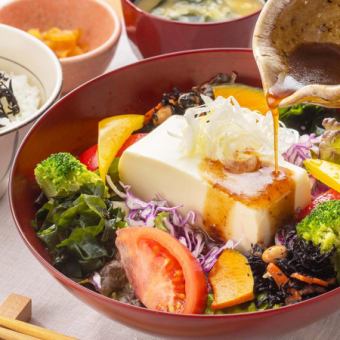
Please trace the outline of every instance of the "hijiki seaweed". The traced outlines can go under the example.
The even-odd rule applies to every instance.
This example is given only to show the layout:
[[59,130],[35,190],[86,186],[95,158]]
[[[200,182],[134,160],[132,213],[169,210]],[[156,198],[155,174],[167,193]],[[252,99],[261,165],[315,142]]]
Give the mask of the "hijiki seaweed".
[[150,115],[151,117],[149,127],[145,130],[149,130],[156,126],[157,126],[164,122],[168,117],[174,114],[177,115],[184,115],[185,111],[190,108],[199,106],[203,104],[202,94],[214,99],[213,86],[231,84],[235,83],[237,76],[233,71],[230,75],[228,74],[220,73],[208,81],[201,85],[192,87],[190,91],[184,92],[175,87],[169,92],[163,94],[161,101],[157,106],[150,111]]
[[297,236],[295,228],[291,228],[286,234],[283,244],[287,249],[287,257],[277,260],[277,264],[280,268],[288,277],[295,272],[298,272],[311,277],[318,277],[329,282],[329,287],[322,287],[315,285],[307,284],[291,278],[287,284],[279,288],[271,277],[266,275],[267,265],[262,259],[264,249],[259,244],[254,245],[252,251],[247,257],[253,273],[255,282],[255,293],[258,297],[255,301],[256,307],[260,308],[265,304],[270,308],[276,305],[287,304],[293,303],[298,301],[291,299],[292,292],[296,291],[302,300],[312,297],[332,289],[335,283],[332,279],[336,276],[332,262],[332,256],[335,250],[321,255],[319,248],[315,247],[311,242],[307,242]]
[[12,80],[4,73],[0,73],[0,118],[10,118],[11,115],[15,115],[19,113],[20,112],[20,108],[16,98],[13,91],[12,84]]

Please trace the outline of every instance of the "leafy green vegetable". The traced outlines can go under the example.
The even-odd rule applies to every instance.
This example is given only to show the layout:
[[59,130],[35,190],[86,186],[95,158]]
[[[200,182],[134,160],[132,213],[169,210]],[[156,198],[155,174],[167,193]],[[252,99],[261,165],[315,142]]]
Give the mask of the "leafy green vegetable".
[[256,311],[257,310],[263,310],[272,309],[276,309],[282,306],[282,304],[278,303],[276,303],[271,306],[268,303],[268,294],[266,293],[259,293],[261,294],[257,294],[255,298],[255,304],[257,307]]
[[50,252],[53,264],[60,270],[67,275],[73,278],[81,278],[85,277],[90,273],[103,267],[107,260],[113,256],[114,250],[115,229],[125,227],[124,214],[121,209],[112,207],[112,202],[94,194],[87,194],[79,193],[66,198],[52,198],[39,209],[34,222],[34,226],[37,230],[37,234]]
[[164,231],[168,232],[168,230],[164,222],[164,218],[165,219],[169,217],[169,213],[164,211],[159,213],[158,214],[155,219],[154,223],[156,228],[160,229]]
[[82,163],[69,153],[57,153],[51,155],[45,160],[38,164],[35,169],[35,177],[37,182],[41,189],[48,198],[57,197],[67,197],[81,190],[85,184],[88,189],[91,185],[95,188],[103,195],[106,194],[106,189],[105,184],[96,173],[89,171]]
[[204,314],[224,314],[222,310],[214,310],[211,308],[212,302],[213,304],[214,295],[211,293],[209,293],[207,297],[206,308],[204,312]]
[[[234,314],[239,313],[254,312],[258,310],[265,310],[270,308],[268,304],[261,302],[265,300],[265,294],[259,294],[256,298],[257,303],[259,307],[256,307],[256,305],[254,301],[250,302],[248,302],[235,306],[218,310],[214,310],[210,307],[213,301],[213,295],[214,294],[210,293],[207,298],[206,308],[204,312],[204,314]],[[281,307],[279,306],[281,305],[277,304],[272,307],[272,308],[276,308]]]
[[340,121],[338,121],[334,118],[328,118],[323,121],[322,125],[324,126],[325,130],[321,138],[321,141],[319,147],[319,155],[320,159],[332,162],[340,165]]
[[300,133],[305,134],[315,133],[318,135],[322,134],[324,130],[322,127],[322,122],[324,118],[330,117],[334,117],[340,119],[340,113],[335,110],[309,104],[301,104],[286,108],[280,108],[280,120],[285,123],[289,127],[298,130]]
[[108,171],[108,174],[113,182],[115,183],[119,181],[119,174],[118,169],[119,159],[121,158],[116,157],[111,164]]

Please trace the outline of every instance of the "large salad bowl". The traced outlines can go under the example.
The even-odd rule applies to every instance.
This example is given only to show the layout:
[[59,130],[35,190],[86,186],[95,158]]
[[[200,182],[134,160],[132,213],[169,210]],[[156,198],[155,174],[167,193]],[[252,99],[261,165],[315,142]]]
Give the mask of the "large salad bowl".
[[233,71],[237,72],[240,82],[255,86],[261,86],[260,78],[251,50],[239,49],[212,49],[177,53],[144,60],[106,74],[87,83],[69,94],[51,108],[34,126],[22,144],[16,157],[10,179],[10,200],[13,216],[19,232],[26,245],[43,267],[69,291],[88,305],[109,317],[131,327],[157,334],[177,336],[201,336],[224,335],[243,337],[260,338],[266,335],[271,337],[303,327],[336,311],[340,303],[340,287],[319,296],[300,303],[271,310],[239,314],[223,315],[180,315],[154,311],[121,303],[96,293],[74,282],[59,272],[51,265],[48,254],[37,237],[31,225],[36,209],[34,202],[40,192],[34,180],[33,171],[36,164],[54,152],[67,151],[76,154],[95,142],[97,137],[97,122],[107,116],[132,113],[143,114],[159,100],[159,95],[175,86],[184,89],[203,82],[221,72],[229,73]]

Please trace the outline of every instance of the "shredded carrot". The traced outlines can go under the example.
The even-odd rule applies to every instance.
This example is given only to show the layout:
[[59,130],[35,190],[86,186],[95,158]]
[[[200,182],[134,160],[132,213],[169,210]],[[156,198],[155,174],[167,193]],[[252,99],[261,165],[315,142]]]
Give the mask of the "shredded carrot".
[[337,281],[336,278],[329,278],[331,279],[327,279],[326,282],[329,284],[327,285],[332,285],[336,284]]
[[291,276],[291,277],[303,282],[310,284],[313,284],[325,287],[327,287],[329,283],[328,282],[321,279],[308,276],[297,273],[293,273]]
[[290,296],[289,300],[292,302],[297,302],[302,300],[301,294],[300,293],[297,289],[293,288],[290,288],[289,290]]
[[269,263],[267,267],[267,271],[271,276],[274,280],[276,284],[280,287],[286,285],[289,280],[289,279],[276,264],[272,263]]
[[148,124],[152,119],[155,112],[156,112],[162,107],[162,103],[157,104],[155,107],[154,107],[145,113],[144,118],[144,124]]

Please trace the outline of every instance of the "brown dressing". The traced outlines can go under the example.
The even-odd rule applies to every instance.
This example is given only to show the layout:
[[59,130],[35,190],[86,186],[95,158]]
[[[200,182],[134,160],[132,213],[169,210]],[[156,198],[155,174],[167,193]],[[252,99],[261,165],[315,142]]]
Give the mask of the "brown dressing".
[[300,83],[304,85],[318,84],[329,85],[336,85],[340,84],[340,46],[338,45],[327,43],[307,43],[299,45],[288,57],[289,74]]
[[[292,94],[303,86],[315,84],[330,85],[336,85],[340,84],[340,46],[328,43],[306,43],[300,45],[294,49],[287,59],[287,73],[280,75],[278,80],[268,91],[266,96],[268,105],[272,112],[274,124],[274,142],[275,164],[275,174],[278,175],[279,168],[278,161],[278,139],[279,117],[278,107],[281,101]],[[313,102],[323,104],[322,98],[313,98]]]
[[224,192],[215,187],[212,183],[210,183],[207,194],[203,214],[203,224],[206,231],[209,235],[211,237],[215,240],[224,241],[232,238],[231,236],[229,228],[225,228],[229,225],[230,212],[236,202],[228,195]]
[[253,172],[238,174],[228,172],[220,162],[207,159],[202,161],[200,168],[203,177],[210,185],[206,199],[205,207],[203,215],[205,228],[210,235],[216,239],[224,240],[229,239],[230,231],[228,229],[230,212],[236,202],[238,202],[257,209],[269,209],[270,217],[273,228],[273,232],[282,223],[293,216],[294,212],[295,183],[289,170],[281,168],[278,176],[273,174],[273,167],[265,167]]

